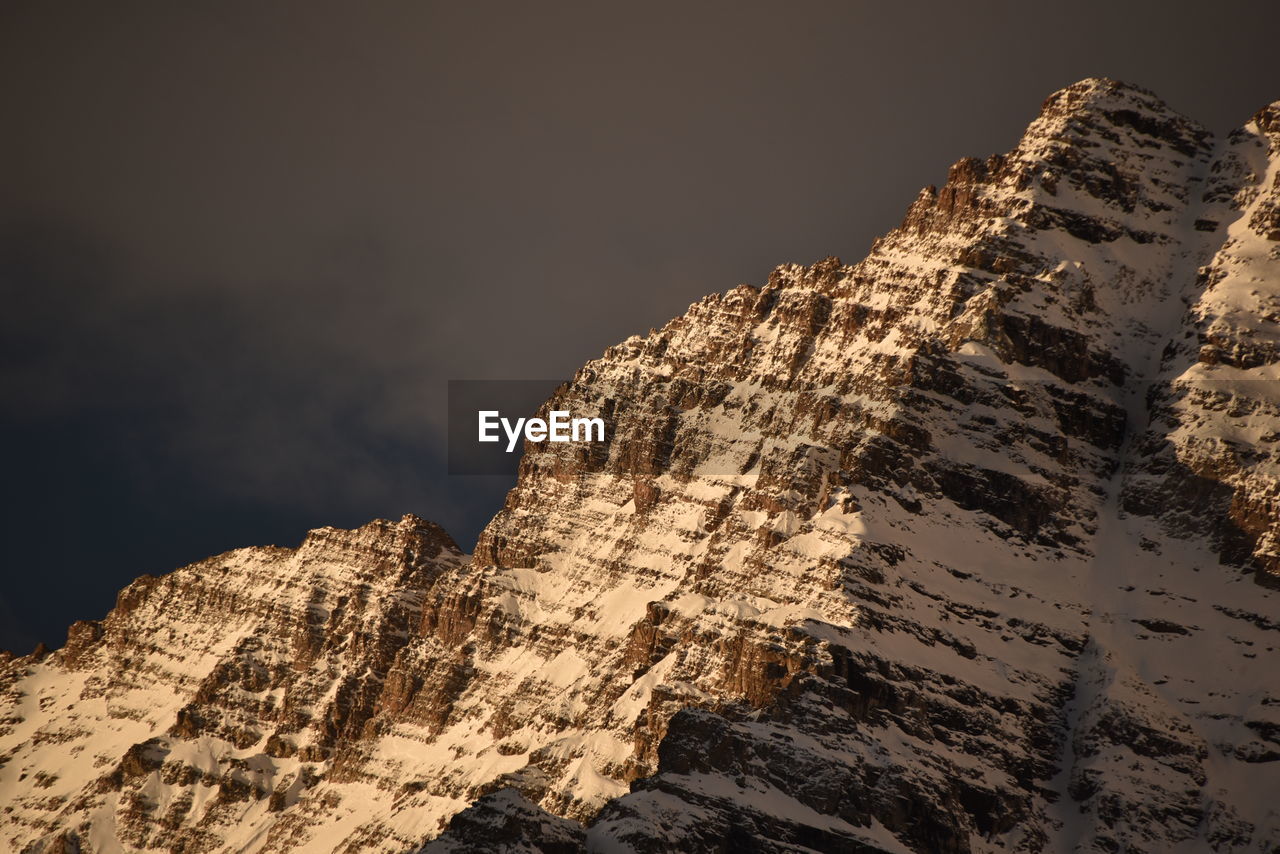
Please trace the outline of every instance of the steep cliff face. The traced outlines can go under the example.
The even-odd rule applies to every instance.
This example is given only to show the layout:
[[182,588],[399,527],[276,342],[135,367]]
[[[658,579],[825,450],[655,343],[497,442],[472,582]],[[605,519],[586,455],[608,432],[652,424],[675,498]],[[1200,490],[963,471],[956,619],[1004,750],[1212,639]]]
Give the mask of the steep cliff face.
[[0,759],[5,798],[5,849],[22,850],[24,841],[38,840],[34,850],[237,850],[261,842],[267,828],[287,839],[289,811],[322,779],[340,775],[346,750],[374,733],[387,681],[420,619],[425,591],[436,576],[464,561],[452,539],[434,524],[407,515],[399,524],[376,522],[354,531],[314,530],[298,549],[248,548],[214,557],[159,578],[143,576],[120,593],[116,607],[104,621],[75,623],[62,651],[13,661],[2,673],[5,706]]
[[1138,441],[1134,475],[1125,482],[1124,509],[1162,517],[1170,534],[1209,540],[1228,562],[1255,571],[1258,582],[1274,587],[1280,585],[1280,499],[1277,492],[1280,391],[1280,289],[1277,285],[1280,250],[1280,102],[1260,111],[1249,124],[1229,137],[1209,176],[1195,228],[1210,235],[1216,252],[1196,273],[1195,287],[1183,298],[1189,307],[1181,323],[1166,344],[1158,374],[1147,395],[1151,425]]
[[1280,105],[1268,108],[1222,143],[1142,89],[1091,79],[1052,95],[1013,152],[954,165],[944,188],[928,188],[861,263],[779,267],[767,284],[708,297],[663,328],[613,347],[559,390],[547,407],[602,413],[609,425],[607,446],[528,445],[517,485],[467,560],[438,528],[416,519],[312,534],[298,551],[249,549],[131,585],[103,624],[76,624],[63,651],[6,665],[0,839],[36,850],[405,850],[456,851],[989,851],[1268,851],[1280,844],[1280,809],[1271,796],[1280,762],[1278,441],[1280,417]]
[[[953,167],[946,187],[923,191],[902,225],[859,264],[780,268],[766,287],[709,298],[659,332],[626,342],[583,370],[555,406],[610,411],[618,437],[608,459],[571,459],[571,452],[530,448],[518,486],[477,547],[477,563],[532,568],[578,586],[555,598],[590,600],[602,574],[609,589],[638,589],[647,609],[618,622],[637,626],[591,678],[613,684],[643,649],[646,682],[617,732],[639,732],[636,791],[607,807],[590,832],[653,851],[733,836],[833,850],[852,843],[959,851],[988,847],[1136,849],[1275,838],[1275,816],[1256,800],[1275,752],[1259,737],[1274,725],[1274,596],[1218,564],[1261,567],[1277,517],[1267,445],[1236,456],[1230,471],[1204,464],[1202,446],[1223,447],[1223,398],[1165,417],[1159,395],[1190,381],[1175,354],[1188,330],[1211,326],[1220,341],[1269,341],[1254,304],[1231,311],[1197,268],[1227,266],[1258,295],[1277,292],[1276,244],[1256,233],[1278,153],[1257,118],[1217,153],[1207,133],[1139,89],[1090,80],[1053,95],[1014,152]],[[1276,422],[1262,383],[1246,401],[1258,438]],[[1192,493],[1179,471],[1196,469],[1208,484]],[[1187,511],[1211,528],[1186,528]],[[1257,356],[1262,376],[1275,357]]]

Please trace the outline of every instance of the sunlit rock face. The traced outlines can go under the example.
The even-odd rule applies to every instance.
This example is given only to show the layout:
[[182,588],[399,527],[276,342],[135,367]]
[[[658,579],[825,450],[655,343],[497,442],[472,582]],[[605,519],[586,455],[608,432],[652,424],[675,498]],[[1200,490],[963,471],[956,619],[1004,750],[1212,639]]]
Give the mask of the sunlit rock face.
[[1276,647],[1280,640],[1280,104],[1267,108],[1222,142],[1142,89],[1095,78],[1054,93],[1011,153],[955,164],[944,187],[923,190],[900,225],[859,262],[780,266],[763,285],[706,297],[660,330],[624,341],[581,369],[544,407],[600,415],[608,426],[605,444],[527,444],[519,482],[468,558],[437,526],[411,516],[350,531],[316,530],[299,549],[245,549],[131,585],[102,623],[76,623],[62,651],[12,660],[3,669],[0,841],[18,851],[1025,851],[1269,851],[1280,842],[1280,684]]

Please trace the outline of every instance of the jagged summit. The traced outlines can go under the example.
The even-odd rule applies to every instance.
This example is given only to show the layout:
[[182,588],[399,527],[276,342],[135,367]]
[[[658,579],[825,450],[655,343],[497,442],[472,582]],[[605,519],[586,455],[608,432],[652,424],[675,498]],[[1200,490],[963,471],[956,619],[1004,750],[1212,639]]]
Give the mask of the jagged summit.
[[1041,105],[1041,117],[1071,115],[1084,116],[1110,113],[1119,110],[1128,110],[1144,113],[1164,119],[1175,119],[1199,128],[1199,124],[1192,119],[1171,108],[1155,93],[1141,86],[1108,77],[1092,77],[1080,80],[1049,95]]
[[944,187],[927,189],[864,260],[780,266],[765,284],[708,296],[659,330],[623,341],[583,367],[547,406],[603,413],[611,440],[602,453],[565,445],[528,445],[518,482],[468,558],[436,527],[417,518],[312,532],[300,549],[241,549],[127,588],[106,621],[74,625],[64,650],[1,664],[0,839],[17,851],[505,851],[1268,852],[1280,845],[1280,813],[1272,795],[1280,747],[1280,590],[1280,396],[1280,120],[1274,104],[1221,143],[1144,90],[1099,77],[1056,92],[1011,152],[955,164]]

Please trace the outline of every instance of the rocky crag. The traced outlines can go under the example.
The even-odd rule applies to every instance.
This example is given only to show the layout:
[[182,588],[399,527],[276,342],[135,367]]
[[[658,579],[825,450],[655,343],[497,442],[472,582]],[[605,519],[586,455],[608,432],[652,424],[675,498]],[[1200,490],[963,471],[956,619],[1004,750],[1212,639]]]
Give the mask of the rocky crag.
[[546,406],[603,413],[611,440],[604,446],[528,445],[516,487],[468,557],[436,526],[417,518],[312,532],[299,549],[243,549],[128,586],[105,621],[75,623],[62,650],[7,660],[0,675],[0,844],[15,851],[433,851],[1263,852],[1280,850],[1280,165],[1280,101],[1221,141],[1139,88],[1095,78],[1054,93],[1011,153],[955,164],[944,187],[922,190],[903,222],[858,263],[779,267],[766,284],[708,297],[662,329],[624,341],[581,369]]

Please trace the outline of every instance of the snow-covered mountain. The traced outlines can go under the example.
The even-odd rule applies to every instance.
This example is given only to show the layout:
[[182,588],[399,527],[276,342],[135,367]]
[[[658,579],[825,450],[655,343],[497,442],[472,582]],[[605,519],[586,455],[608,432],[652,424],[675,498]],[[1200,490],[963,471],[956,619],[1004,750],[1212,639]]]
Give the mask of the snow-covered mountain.
[[62,650],[9,660],[0,672],[0,844],[18,851],[522,851],[1251,852],[1280,850],[1280,162],[1280,101],[1221,142],[1144,90],[1096,78],[1054,93],[1011,153],[955,164],[945,187],[924,189],[901,224],[856,265],[781,266],[765,285],[710,296],[660,330],[624,341],[581,369],[546,406],[605,415],[608,446],[528,445],[517,485],[468,558],[438,527],[417,518],[312,533],[299,549],[247,548],[128,586],[105,621],[75,623]]

